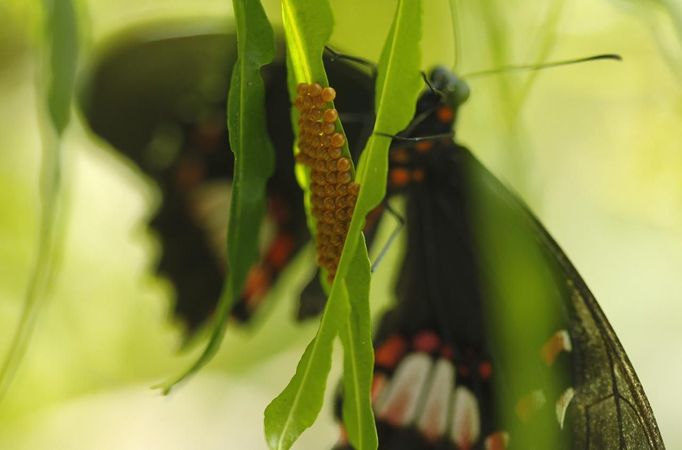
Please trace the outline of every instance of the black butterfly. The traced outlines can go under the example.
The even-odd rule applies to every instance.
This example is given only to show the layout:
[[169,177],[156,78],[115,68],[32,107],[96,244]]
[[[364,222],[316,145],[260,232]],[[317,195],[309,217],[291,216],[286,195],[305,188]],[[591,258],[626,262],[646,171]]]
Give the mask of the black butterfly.
[[[178,28],[166,23],[127,31],[93,61],[81,91],[80,105],[91,128],[157,184],[161,194],[159,204],[150,222],[161,243],[158,271],[169,278],[176,290],[175,313],[192,331],[205,322],[215,308],[225,276],[225,243],[234,157],[229,149],[225,115],[228,83],[236,54],[236,36],[210,24],[198,23]],[[262,71],[266,85],[267,122],[276,152],[276,171],[268,184],[268,218],[263,230],[262,260],[250,271],[242,297],[234,305],[232,316],[240,321],[248,321],[282,270],[309,239],[303,207],[302,193],[294,177],[290,109],[284,60],[280,58]],[[371,76],[343,61],[330,62],[327,58],[329,78],[339,93],[338,108],[344,112],[346,134],[361,147],[369,132],[366,116],[371,109]],[[324,302],[324,293],[315,278],[304,291],[300,316],[307,317],[314,314]]]
[[[537,448],[537,443],[522,441],[530,433],[515,434],[516,426],[536,430],[551,427],[560,431],[561,448],[581,449],[657,449],[664,448],[651,410],[626,355],[598,305],[567,258],[532,214],[465,149],[446,137],[409,142],[397,139],[392,143],[389,193],[407,196],[408,245],[397,291],[398,305],[383,318],[376,336],[375,406],[382,449],[460,448],[468,449]],[[176,312],[193,330],[213,312],[225,274],[223,254],[232,160],[224,125],[226,89],[235,53],[235,35],[212,31],[175,32],[164,26],[127,35],[128,41],[110,48],[94,63],[81,97],[81,105],[92,128],[160,186],[161,200],[151,224],[161,240],[160,272],[167,274],[176,289]],[[506,383],[515,361],[501,350],[492,332],[490,291],[496,277],[488,275],[480,244],[492,236],[478,233],[480,227],[502,235],[513,229],[532,236],[533,248],[543,256],[539,276],[555,288],[543,307],[553,313],[529,318],[542,338],[516,358],[530,363],[528,383]],[[268,124],[277,152],[277,171],[268,185],[270,234],[264,238],[263,260],[252,271],[244,294],[232,314],[247,321],[290,257],[309,239],[300,192],[294,180],[288,98],[283,63],[275,63],[265,70]],[[430,75],[431,88],[420,98],[415,119],[402,137],[419,137],[452,133],[457,109],[469,93],[465,84],[440,68]],[[372,103],[369,75],[340,61],[328,65],[330,84],[338,90],[336,105],[344,118],[344,125],[353,149],[361,148]],[[304,291],[301,316],[317,313],[325,299],[318,284],[313,283]],[[502,223],[480,222],[487,216],[473,213],[483,204],[508,220]],[[511,423],[499,411],[509,409],[518,423]]]
[[[406,198],[407,247],[396,290],[397,304],[382,319],[375,338],[375,371],[372,394],[381,450],[457,449],[461,450],[540,449],[549,448],[587,450],[664,449],[655,419],[637,376],[611,326],[587,286],[558,245],[529,210],[462,146],[453,141],[454,125],[459,106],[469,97],[469,87],[447,70],[436,67],[429,76],[429,87],[420,97],[412,124],[392,142],[390,153],[389,195],[402,193]],[[546,286],[542,294],[520,305],[509,287],[518,286]],[[525,334],[524,346],[509,354],[506,338]],[[522,306],[530,309],[520,320],[512,320]],[[351,448],[343,434],[337,449]],[[538,256],[532,265],[525,261],[526,253]]]

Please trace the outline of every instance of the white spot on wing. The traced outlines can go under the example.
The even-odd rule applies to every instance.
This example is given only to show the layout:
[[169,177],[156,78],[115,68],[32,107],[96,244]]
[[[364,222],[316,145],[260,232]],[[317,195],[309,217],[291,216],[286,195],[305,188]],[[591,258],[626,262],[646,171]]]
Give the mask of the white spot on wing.
[[376,411],[379,418],[393,425],[401,426],[410,424],[414,419],[424,385],[433,364],[431,359],[426,353],[411,353],[402,360],[377,404]]
[[557,418],[560,428],[563,429],[564,422],[566,413],[569,405],[571,401],[574,396],[575,392],[573,388],[568,388],[559,398],[556,402],[556,406],[555,404]]
[[480,432],[480,415],[478,402],[474,394],[468,389],[464,387],[458,387],[455,391],[453,402],[453,407],[454,411],[451,432],[451,437],[453,441],[459,448],[464,449],[471,448],[479,438]]
[[229,212],[231,197],[231,183],[224,181],[205,182],[190,193],[190,205],[193,216],[199,225],[207,234],[211,248],[217,257],[224,262],[225,258],[225,253],[227,229],[229,220]]
[[565,329],[561,329],[563,330],[559,330],[556,334],[557,338],[561,340],[561,349],[567,352],[571,352],[572,350],[572,344],[569,333]]
[[418,422],[418,427],[429,440],[435,440],[445,433],[448,416],[449,402],[454,385],[455,379],[455,373],[453,365],[447,360],[442,358],[437,361],[421,415]]

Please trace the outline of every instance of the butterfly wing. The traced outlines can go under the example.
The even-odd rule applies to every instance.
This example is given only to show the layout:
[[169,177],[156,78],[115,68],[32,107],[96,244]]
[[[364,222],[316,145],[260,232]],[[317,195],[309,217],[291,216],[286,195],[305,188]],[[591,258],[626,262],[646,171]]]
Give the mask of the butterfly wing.
[[[176,291],[175,313],[193,330],[203,323],[214,310],[225,276],[225,243],[233,164],[225,126],[225,116],[228,82],[236,54],[236,35],[223,32],[223,24],[184,23],[180,27],[163,24],[125,32],[123,39],[105,49],[92,65],[80,97],[80,103],[91,129],[107,141],[158,186],[161,194],[159,205],[149,223],[161,241],[158,271],[169,278]],[[268,215],[262,234],[262,259],[249,272],[244,293],[235,303],[232,316],[241,321],[248,321],[289,261],[309,239],[300,188],[295,179],[286,77],[283,61],[279,59],[262,70],[266,86],[267,120],[269,132],[276,150],[276,170],[268,185]],[[367,74],[343,62],[328,64],[330,80],[339,93],[338,107],[352,118],[345,127],[349,137],[361,145],[366,136],[367,111],[371,111],[371,96],[356,94],[370,91],[372,81]],[[307,297],[314,304],[324,304],[324,295],[319,285]]]
[[538,248],[542,251],[551,270],[569,318],[568,329],[571,340],[571,366],[574,394],[565,412],[567,427],[571,432],[572,448],[584,450],[609,449],[663,449],[664,445],[652,411],[637,375],[613,329],[585,282],[556,242],[529,209],[467,151],[464,153],[470,173],[475,173],[478,180],[476,188],[510,206],[523,221],[531,234],[535,236]]
[[[427,170],[423,180],[404,187],[407,193],[407,249],[396,292],[398,303],[382,320],[375,338],[375,374],[372,394],[381,449],[473,449],[548,448],[540,442],[553,442],[552,448],[585,450],[608,449],[664,449],[654,417],[635,373],[610,325],[583,281],[553,239],[522,203],[464,148],[448,142],[431,146],[429,152],[442,152],[425,160],[428,167],[414,162],[426,151],[411,145],[400,148],[410,154],[401,170]],[[516,313],[505,308],[517,308],[512,294],[504,290],[499,298],[491,293],[498,280],[490,277],[489,262],[482,253],[480,230],[489,230],[481,236],[485,241],[508,242],[515,233],[530,239],[520,251],[537,253],[539,264],[530,266],[532,273],[518,283],[547,286],[520,323],[511,322],[512,333],[529,335],[524,348],[510,355],[494,332],[501,326],[490,315],[502,311],[506,321]],[[503,245],[491,248],[500,254],[510,274],[520,262],[518,255]],[[477,204],[485,203],[495,214],[481,216]],[[342,440],[337,448],[348,448],[348,443]]]

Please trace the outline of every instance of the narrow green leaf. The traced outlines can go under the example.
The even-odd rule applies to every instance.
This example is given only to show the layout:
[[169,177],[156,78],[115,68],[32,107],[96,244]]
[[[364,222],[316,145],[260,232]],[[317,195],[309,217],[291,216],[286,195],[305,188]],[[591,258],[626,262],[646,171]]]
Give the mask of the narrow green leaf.
[[[344,404],[343,415],[350,442],[357,448],[376,448],[376,433],[373,422],[371,428],[367,424],[367,420],[372,419],[369,393],[373,367],[373,355],[368,306],[365,300],[368,296],[363,278],[369,276],[368,258],[361,232],[366,215],[381,202],[385,195],[388,166],[388,149],[391,139],[373,135],[362,154],[356,178],[361,187],[334,283],[330,292],[329,303],[333,303],[338,295],[343,295],[346,285],[351,304],[352,314],[349,323],[341,333],[342,341],[350,341],[344,348],[346,353],[344,368]],[[375,131],[395,133],[405,128],[413,116],[415,105],[422,83],[420,77],[421,1],[401,0],[398,5],[392,25],[381,55],[377,82]],[[356,351],[356,355],[349,355],[350,350]],[[346,281],[345,285],[338,280]]]
[[[373,361],[369,312],[369,262],[364,244],[364,252],[357,252],[359,260],[357,267],[358,273],[353,282],[357,284],[352,304],[361,306],[351,317],[345,279],[342,295],[328,303],[323,314],[317,334],[306,350],[291,381],[284,390],[265,410],[265,432],[268,443],[272,449],[288,449],[304,430],[311,426],[321,409],[330,366],[333,340],[341,327],[343,331],[343,340],[346,358],[344,379],[348,387],[346,398],[354,397],[346,403],[352,406],[347,416],[351,425],[349,437],[359,450],[375,449],[377,445],[375,425],[369,398]],[[322,61],[323,49],[331,34],[333,22],[330,8],[326,1],[297,0],[284,0],[281,6],[288,49],[289,85],[291,95],[294,99],[296,85],[301,82],[316,82],[327,86],[327,79]],[[309,187],[309,172],[298,167],[299,180],[304,188]],[[309,210],[309,193],[306,189],[306,207],[311,228],[316,228]],[[297,124],[297,112],[292,110],[292,123]],[[349,157],[348,145],[342,150]],[[341,123],[337,121],[337,129],[342,129]]]
[[[343,385],[344,389],[343,410],[343,420],[350,443],[356,449],[377,449],[378,441],[371,403],[371,389],[374,359],[370,318],[369,302],[356,300],[369,298],[370,274],[370,266],[368,257],[362,250],[366,248],[365,243],[360,242],[346,280],[347,294],[351,299],[350,320],[345,321],[342,325],[339,333],[344,347],[344,364]],[[360,239],[365,240],[361,234]]]
[[335,323],[339,317],[347,317],[349,313],[348,297],[342,294],[336,302],[328,303],[322,315],[318,331],[314,339],[310,342],[298,364],[295,375],[286,387],[268,406],[265,411],[265,432],[267,443],[272,450],[288,450],[302,433],[313,424],[322,407],[328,374],[331,366],[331,359],[333,343],[337,330]]
[[59,218],[61,193],[62,149],[61,137],[69,122],[79,48],[77,16],[72,0],[45,0],[43,5],[46,12],[44,44],[46,49],[46,88],[45,93],[48,115],[53,129],[45,132],[43,138],[42,184],[41,197],[42,205],[36,259],[30,273],[21,316],[7,354],[0,369],[0,399],[7,392],[17,369],[24,355],[37,319],[38,313],[48,293],[50,282],[54,274],[59,252],[58,248],[63,231]]
[[46,33],[51,46],[49,56],[50,77],[48,83],[47,99],[50,118],[57,134],[61,135],[68,124],[70,117],[70,110],[73,93],[79,47],[78,42],[78,30],[76,14],[71,0],[45,0],[44,2],[47,12]]
[[[421,55],[419,45],[421,37],[421,0],[400,0],[396,12],[395,17],[380,59],[376,93],[376,119],[374,131],[391,134],[396,133],[405,128],[413,116],[416,103],[422,83],[419,68]],[[385,196],[388,167],[388,152],[390,138],[372,134],[361,156],[356,179],[360,186],[360,190],[337,272],[336,280],[345,278],[358,243],[358,237],[362,229],[366,215],[380,203]],[[330,302],[334,298],[336,281],[330,292]]]
[[196,362],[179,377],[162,386],[164,393],[168,393],[174,385],[196,372],[209,362],[218,350],[225,332],[228,316],[234,299],[240,295],[249,269],[258,260],[258,233],[265,213],[266,201],[266,183],[274,169],[274,151],[266,130],[265,89],[260,73],[260,68],[274,59],[274,37],[272,29],[260,2],[251,0],[232,0],[237,27],[238,57],[233,70],[228,97],[228,127],[231,147],[235,160],[227,246],[228,279],[224,285],[208,344]]
[[282,0],[282,16],[285,32],[288,54],[291,60],[294,78],[299,82],[310,82],[314,81],[326,84],[327,80],[322,61],[322,52],[331,35],[333,24],[333,17],[331,9],[327,0]]

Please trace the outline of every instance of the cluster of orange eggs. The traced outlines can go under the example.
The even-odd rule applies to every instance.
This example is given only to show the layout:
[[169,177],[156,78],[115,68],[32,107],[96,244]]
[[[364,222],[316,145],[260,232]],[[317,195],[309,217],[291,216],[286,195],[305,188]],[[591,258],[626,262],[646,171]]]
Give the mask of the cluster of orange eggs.
[[317,83],[310,84],[302,83],[297,86],[297,95],[294,105],[300,112],[299,123],[299,152],[296,157],[297,161],[311,168],[311,199],[312,213],[317,223],[316,245],[318,264],[328,271],[328,282],[333,281],[359,190],[359,185],[352,181],[351,162],[342,152],[345,141],[344,135],[336,131],[337,110],[328,105],[335,99],[336,91],[330,87],[323,88]]

